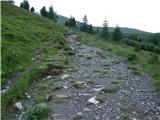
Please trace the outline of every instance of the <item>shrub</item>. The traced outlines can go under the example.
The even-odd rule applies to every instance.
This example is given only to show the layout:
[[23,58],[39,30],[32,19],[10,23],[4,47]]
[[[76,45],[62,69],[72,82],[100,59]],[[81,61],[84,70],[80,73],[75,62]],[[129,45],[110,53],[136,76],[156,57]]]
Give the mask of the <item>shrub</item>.
[[131,54],[128,54],[127,60],[130,62],[132,62],[138,60],[138,56],[135,54],[133,53],[129,53]]
[[134,48],[134,49],[136,52],[140,52],[141,50],[140,45],[138,44],[136,44]]
[[150,58],[148,59],[148,63],[153,64],[158,64],[159,62],[159,55],[157,54],[151,54]]
[[46,104],[42,103],[40,104],[35,107],[30,107],[26,109],[26,115],[25,116],[27,120],[41,120],[43,118],[48,116],[49,112],[51,112],[51,110]]

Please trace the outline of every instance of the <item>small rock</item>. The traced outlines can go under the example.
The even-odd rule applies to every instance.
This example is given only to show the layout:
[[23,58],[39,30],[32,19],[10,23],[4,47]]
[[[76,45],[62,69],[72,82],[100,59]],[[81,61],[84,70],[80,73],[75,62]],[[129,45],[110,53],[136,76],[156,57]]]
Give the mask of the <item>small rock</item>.
[[23,108],[22,103],[21,102],[17,102],[14,104],[17,109],[22,110]]
[[52,77],[53,76],[49,75],[45,78],[48,80],[52,78]]
[[77,114],[78,116],[82,116],[82,112],[78,112]]
[[97,100],[96,101],[96,96],[95,96],[91,98],[87,101],[96,105],[100,102]]
[[63,88],[65,89],[69,89],[67,88],[69,87],[64,85]]
[[66,95],[57,95],[57,97],[62,98],[68,98],[68,96]]
[[29,93],[26,92],[25,94],[28,99],[31,99],[31,96],[27,94]]
[[83,57],[83,55],[82,54],[78,54],[78,57]]
[[91,111],[89,108],[84,108],[84,111],[88,112]]
[[52,97],[52,96],[47,94],[46,97],[46,101],[50,101]]
[[99,92],[105,88],[103,87],[99,88],[94,88],[93,90],[97,92]]
[[132,120],[138,120],[136,118],[132,118]]
[[101,120],[99,116],[95,116],[94,119],[95,120]]
[[68,74],[64,74],[61,78],[61,79],[65,79],[69,77],[69,75]]

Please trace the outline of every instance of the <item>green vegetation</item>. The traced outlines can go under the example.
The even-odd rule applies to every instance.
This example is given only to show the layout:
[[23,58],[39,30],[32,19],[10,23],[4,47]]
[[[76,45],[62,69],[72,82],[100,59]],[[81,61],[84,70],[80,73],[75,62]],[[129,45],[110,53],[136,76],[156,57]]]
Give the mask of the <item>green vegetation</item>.
[[65,21],[65,25],[68,26],[72,27],[76,27],[76,22],[75,18],[71,16],[68,20]]
[[25,10],[16,7],[6,2],[2,2],[2,64],[2,83],[5,83],[6,79],[18,71],[26,67],[27,66],[34,64],[34,63],[31,59],[34,57],[36,48],[40,48],[41,50],[42,58],[45,57],[44,54],[53,54],[60,49],[57,47],[61,46],[64,47],[65,41],[64,43],[63,36],[63,29],[51,21],[28,12]]
[[112,35],[113,39],[113,40],[118,41],[120,41],[122,36],[122,34],[120,28],[118,26],[114,29],[113,33],[113,37]]
[[[60,50],[69,47],[64,39],[64,29],[52,21],[48,19],[39,16],[31,12],[26,11],[25,9],[14,6],[8,2],[1,2],[2,6],[2,21],[1,26],[2,24],[1,30],[2,28],[2,43],[1,41],[2,47],[1,46],[2,54],[2,59],[1,57],[2,63],[3,63],[1,67],[2,69],[1,76],[2,74],[2,79],[1,84],[5,84],[9,78],[19,71],[29,67],[31,69],[30,70],[24,73],[19,80],[17,80],[15,84],[5,93],[1,96],[2,100],[1,102],[2,108],[2,119],[4,118],[7,106],[11,103],[12,103],[13,98],[14,99],[20,98],[31,82],[42,75],[43,74],[50,68],[48,68],[47,64],[49,63],[46,60],[52,57]],[[40,50],[39,55],[40,53],[40,60],[35,63],[35,62],[31,59],[35,57],[37,48],[38,49]],[[47,67],[42,68],[37,67],[40,65],[47,66]],[[67,65],[66,64],[66,61],[69,61],[65,59],[63,64]]]
[[35,107],[29,107],[26,109],[26,113],[25,116],[27,120],[41,120],[46,117],[47,117],[50,112],[51,112],[51,108],[50,108],[44,103],[40,103],[42,104],[39,104]]
[[104,93],[114,93],[118,92],[119,88],[117,85],[110,85],[106,87],[102,90]]

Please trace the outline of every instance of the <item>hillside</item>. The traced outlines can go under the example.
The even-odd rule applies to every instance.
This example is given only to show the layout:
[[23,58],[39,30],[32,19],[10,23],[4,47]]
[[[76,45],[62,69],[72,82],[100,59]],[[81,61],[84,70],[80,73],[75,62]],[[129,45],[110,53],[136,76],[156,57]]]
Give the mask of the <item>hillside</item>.
[[140,120],[159,119],[160,113],[160,87],[160,66],[158,58],[160,54],[138,48],[138,49],[134,46],[129,46],[123,42],[119,41],[115,41],[111,38],[107,39],[99,35],[80,31],[76,28],[62,26],[62,21],[67,18],[61,17],[61,24],[55,22],[25,10],[12,5],[7,2],[2,2],[2,44],[2,70],[1,93],[1,108],[2,120],[83,120]]
[[42,51],[42,52],[47,51],[45,52],[50,52],[50,50],[56,51],[58,42],[54,42],[58,39],[63,39],[64,32],[63,29],[51,21],[45,18],[40,17],[32,13],[30,13],[26,11],[25,10],[9,4],[5,2],[2,2],[2,64],[2,79],[8,78],[11,75],[29,65],[33,63],[34,62],[30,60],[34,57],[36,48],[44,49]]
[[[19,8],[7,2],[1,2],[1,16],[2,14],[1,33],[2,36],[1,41],[1,62],[2,60],[1,69],[2,73],[1,74],[1,93],[3,93],[1,103],[2,107],[1,112],[2,110],[2,119],[6,112],[7,107],[12,100],[17,98],[21,96],[28,87],[31,82],[31,79],[35,78],[42,75],[42,74],[46,74],[46,70],[48,69],[48,64],[51,64],[49,60],[54,56],[62,49],[68,48],[66,41],[64,41],[65,34],[63,28],[58,25],[52,21],[27,11],[21,8]],[[65,54],[63,59],[58,61],[60,65],[65,63]]]

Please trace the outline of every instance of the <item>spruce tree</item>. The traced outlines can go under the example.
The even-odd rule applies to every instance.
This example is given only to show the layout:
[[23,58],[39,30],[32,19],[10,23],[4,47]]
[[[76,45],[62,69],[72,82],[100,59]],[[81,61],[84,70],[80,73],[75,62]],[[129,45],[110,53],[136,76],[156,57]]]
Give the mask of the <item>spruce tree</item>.
[[80,30],[86,32],[88,31],[88,20],[86,15],[84,15],[83,19],[83,23],[81,25]]
[[29,11],[30,5],[29,6],[28,0],[23,0],[25,1],[21,2],[20,7],[25,9]]
[[91,23],[88,28],[88,33],[93,33],[93,31],[94,33],[93,28]]
[[40,11],[41,15],[44,17],[46,17],[48,13],[46,10],[45,5]]
[[120,28],[118,26],[114,29],[113,33],[112,38],[113,36],[113,40],[118,41],[122,40],[121,39],[122,34]]
[[33,12],[35,11],[34,7],[31,7],[30,11]]
[[101,36],[105,38],[108,38],[109,34],[108,29],[108,24],[106,19],[105,19],[103,24],[102,33],[101,31]]
[[75,27],[76,27],[76,22],[75,18],[71,16],[65,23],[66,26]]

